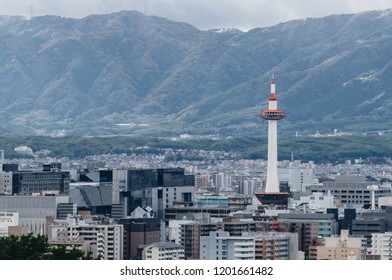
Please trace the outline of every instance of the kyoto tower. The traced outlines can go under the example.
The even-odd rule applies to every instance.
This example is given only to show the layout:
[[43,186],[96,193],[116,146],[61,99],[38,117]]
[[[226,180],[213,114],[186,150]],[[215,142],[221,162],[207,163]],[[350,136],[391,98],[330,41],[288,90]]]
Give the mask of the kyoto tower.
[[261,203],[265,205],[287,205],[288,198],[289,194],[286,192],[280,192],[279,186],[278,175],[277,136],[277,125],[278,121],[286,117],[285,113],[277,107],[277,101],[275,87],[275,83],[273,79],[271,82],[271,92],[269,100],[269,105],[268,109],[261,112],[260,117],[268,121],[268,155],[267,176],[266,187],[265,192],[259,192],[255,193],[256,196]]

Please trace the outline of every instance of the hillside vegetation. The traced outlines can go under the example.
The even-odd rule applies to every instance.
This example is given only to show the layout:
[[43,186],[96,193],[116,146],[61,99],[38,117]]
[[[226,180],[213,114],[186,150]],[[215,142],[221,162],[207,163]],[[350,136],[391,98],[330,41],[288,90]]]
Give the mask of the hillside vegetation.
[[[178,140],[174,141],[169,139],[146,137],[64,137],[60,138],[44,137],[0,137],[0,149],[5,150],[6,159],[24,157],[13,150],[17,147],[26,145],[36,152],[42,150],[50,150],[50,157],[67,157],[71,159],[82,158],[94,155],[128,153],[149,153],[162,154],[166,148],[175,149],[221,151],[237,154],[237,158],[252,159],[267,159],[267,138],[246,137],[215,140],[206,139],[192,140]],[[382,136],[340,137],[280,137],[279,142],[279,160],[290,160],[293,153],[294,158],[306,161],[313,160],[318,163],[333,163],[362,158],[368,162],[375,163],[384,162],[384,158],[392,158],[392,136],[387,134]]]
[[280,108],[287,112],[287,118],[281,122],[281,133],[286,135],[299,131],[304,133],[329,132],[335,129],[356,132],[390,130],[392,115],[392,10],[387,10],[291,21],[264,28],[256,28],[247,32],[232,30],[226,32],[202,31],[188,24],[128,11],[76,19],[51,16],[29,18],[0,16],[0,127],[2,135],[97,136],[123,135],[174,136],[184,133],[196,135],[215,134],[238,137],[264,135],[265,126],[257,115],[267,107],[270,79],[275,74]]

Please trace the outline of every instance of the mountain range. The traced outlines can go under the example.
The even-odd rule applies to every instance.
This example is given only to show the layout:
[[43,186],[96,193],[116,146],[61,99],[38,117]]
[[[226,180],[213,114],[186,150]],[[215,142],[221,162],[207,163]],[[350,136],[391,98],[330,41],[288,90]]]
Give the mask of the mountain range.
[[290,21],[267,27],[253,29],[246,32],[234,29],[218,30],[200,30],[188,24],[153,16],[147,16],[135,11],[125,11],[102,15],[92,15],[81,19],[47,16],[28,18],[12,16],[0,16],[0,128],[3,135],[47,135],[56,136],[71,135],[94,136],[127,135],[171,136],[188,133],[193,135],[218,134],[229,136],[263,135],[267,125],[258,114],[267,107],[271,76],[275,77],[279,107],[287,113],[287,117],[279,123],[279,133],[288,135],[297,131],[301,134],[336,130],[359,133],[390,130],[392,123],[392,9]]

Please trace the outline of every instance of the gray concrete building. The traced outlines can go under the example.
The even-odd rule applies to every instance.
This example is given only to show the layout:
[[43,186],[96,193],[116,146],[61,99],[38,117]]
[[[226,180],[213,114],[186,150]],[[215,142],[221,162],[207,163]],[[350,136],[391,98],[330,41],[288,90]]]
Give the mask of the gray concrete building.
[[[312,192],[318,192],[327,193],[329,192],[340,201],[341,206],[348,207],[360,207],[371,204],[371,191],[367,187],[371,185],[376,185],[379,183],[375,181],[368,181],[365,176],[336,176],[334,181],[326,181],[321,184],[307,186],[305,190]],[[378,197],[390,196],[392,192],[391,186],[379,186],[378,190],[375,191],[375,200],[378,204]]]
[[19,226],[28,227],[29,231],[34,234],[46,234],[46,217],[50,216],[57,218],[57,212],[59,203],[69,203],[69,196],[0,196],[0,211],[9,212],[19,212]]

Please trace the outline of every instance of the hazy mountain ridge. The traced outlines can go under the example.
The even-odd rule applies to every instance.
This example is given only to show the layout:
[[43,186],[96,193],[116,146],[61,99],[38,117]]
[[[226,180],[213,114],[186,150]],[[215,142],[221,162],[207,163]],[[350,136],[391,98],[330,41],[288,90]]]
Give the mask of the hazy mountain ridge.
[[[280,105],[287,113],[287,119],[281,122],[284,131],[305,130],[329,130],[334,128],[350,130],[386,129],[391,125],[392,87],[392,11],[378,11],[349,15],[336,15],[323,18],[292,21],[265,28],[257,28],[244,33],[237,30],[219,31],[201,31],[188,24],[175,22],[156,17],[148,17],[136,12],[121,12],[112,14],[91,16],[81,19],[70,19],[52,16],[38,17],[27,20],[20,17],[0,17],[0,97],[3,134],[68,134],[91,135],[146,133],[150,134],[193,133],[225,133],[229,135],[260,133],[263,126],[257,114],[267,106],[270,78],[275,72]],[[116,126],[120,123],[132,124],[128,126]]]

